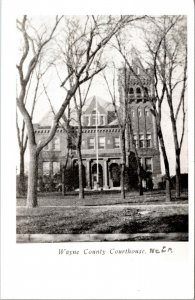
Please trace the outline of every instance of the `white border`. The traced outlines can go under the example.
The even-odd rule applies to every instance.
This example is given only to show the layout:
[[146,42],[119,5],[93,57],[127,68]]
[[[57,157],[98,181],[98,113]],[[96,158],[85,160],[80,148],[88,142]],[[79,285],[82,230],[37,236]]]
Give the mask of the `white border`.
[[[194,203],[193,199],[194,169],[194,81],[194,34],[193,1],[179,0],[171,0],[155,1],[149,0],[123,1],[91,1],[87,0],[77,1],[24,1],[4,0],[2,4],[2,54],[1,97],[2,101],[1,108],[2,168],[2,190],[1,215],[2,225],[1,230],[2,252],[2,271],[1,282],[3,299],[99,299],[185,299],[193,299],[194,238],[193,234],[194,222]],[[51,14],[120,14],[184,14],[188,15],[189,35],[189,85],[188,89],[189,99],[189,152],[190,224],[190,243],[165,243],[174,250],[174,255],[169,254],[133,256],[113,256],[109,255],[101,256],[87,256],[83,254],[77,257],[61,256],[57,254],[59,248],[78,249],[89,248],[96,249],[103,248],[108,250],[112,247],[119,248],[143,248],[148,249],[153,243],[110,243],[55,244],[31,244],[19,245],[15,243],[15,179],[16,152],[15,147],[16,143],[15,124],[15,48],[15,16],[26,13],[32,15]],[[156,247],[161,247],[164,243],[154,243]]]

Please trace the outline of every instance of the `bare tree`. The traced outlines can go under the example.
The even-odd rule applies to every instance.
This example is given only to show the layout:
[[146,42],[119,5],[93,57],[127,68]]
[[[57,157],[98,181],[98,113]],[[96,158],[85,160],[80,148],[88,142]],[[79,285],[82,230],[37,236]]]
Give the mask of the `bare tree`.
[[[150,81],[153,81],[153,87],[154,87],[152,96],[145,92],[146,99],[151,103],[152,107],[151,111],[155,118],[158,138],[160,143],[162,153],[165,167],[166,181],[166,200],[169,201],[171,200],[171,183],[169,165],[166,148],[165,147],[164,139],[161,126],[162,110],[162,105],[164,98],[165,100],[166,85],[164,81],[162,82],[159,76],[158,71],[159,65],[158,67],[159,59],[158,61],[159,54],[165,35],[170,31],[177,21],[177,17],[175,17],[169,25],[163,35],[157,35],[157,28],[153,29],[155,34],[156,40],[152,35],[150,30],[149,36],[145,38],[146,48],[149,54],[149,57],[147,63],[147,70],[149,66],[150,72],[146,72],[139,55],[135,51],[134,55],[139,65],[138,67],[141,68]],[[132,53],[126,50],[123,46],[124,41],[121,41],[119,36],[117,36],[117,45],[115,47],[120,53],[129,69],[139,82],[143,90],[145,90],[144,82],[143,82],[141,77],[136,73],[131,64],[131,57],[128,55]],[[148,59],[144,59],[145,61]],[[152,20],[153,23],[153,17]]]
[[21,21],[17,20],[17,27],[21,33],[23,38],[23,49],[19,63],[16,67],[17,67],[20,83],[20,90],[16,100],[17,102],[17,106],[24,120],[26,126],[29,144],[29,150],[30,156],[28,178],[27,206],[32,207],[37,206],[37,188],[38,166],[38,155],[41,149],[37,152],[37,147],[31,115],[29,113],[26,106],[25,99],[27,91],[27,87],[33,72],[35,69],[43,52],[43,50],[51,40],[61,19],[61,18],[56,17],[55,24],[51,30],[50,34],[45,38],[45,31],[40,34],[35,30],[36,37],[31,37],[28,32],[29,26],[26,14]]
[[[16,109],[16,122],[17,136],[19,148],[20,156],[20,169],[19,178],[20,194],[23,195],[25,194],[25,170],[24,159],[27,147],[28,141],[28,136],[26,130],[26,125],[23,118],[22,123],[21,125],[18,118],[18,109]],[[30,110],[30,116],[32,120],[36,104],[43,91],[41,91],[38,95],[40,83],[40,80],[48,70],[49,66],[48,65],[44,71],[41,71],[41,60],[40,60],[38,65],[30,77],[24,102],[25,102],[26,107],[27,106],[30,99],[32,98],[32,102]],[[34,81],[33,95],[29,95],[29,90],[32,90],[32,81]]]
[[[185,17],[180,16],[174,24],[174,25],[170,31],[166,31],[174,21],[175,17],[173,16],[164,16],[161,30],[161,36],[164,37],[161,49],[159,49],[158,58],[158,72],[161,79],[165,86],[166,96],[169,107],[170,113],[175,151],[175,156],[176,160],[175,164],[176,178],[176,198],[180,198],[181,186],[180,179],[181,175],[180,166],[180,156],[183,140],[185,128],[185,93],[187,85],[187,54],[186,31]],[[180,138],[179,137],[177,121],[178,121],[178,116],[181,111],[182,116],[182,128]]]
[[[65,41],[65,45],[61,47],[61,53],[67,69],[67,74],[61,85],[64,88],[68,81],[72,76],[72,87],[67,88],[65,96],[58,111],[54,117],[48,137],[42,140],[37,143],[35,137],[32,120],[26,107],[24,101],[27,87],[30,77],[38,62],[40,56],[51,41],[62,18],[56,17],[55,23],[48,36],[45,31],[41,33],[36,29],[33,39],[28,31],[27,20],[27,16],[24,16],[22,21],[18,21],[18,26],[23,38],[23,52],[21,58],[17,67],[20,80],[20,92],[17,98],[17,105],[24,119],[27,129],[29,144],[29,153],[30,155],[28,181],[27,206],[32,207],[37,206],[37,188],[38,166],[38,157],[41,150],[51,141],[55,134],[60,120],[66,108],[80,85],[89,80],[101,71],[104,66],[99,66],[99,61],[96,59],[101,51],[115,34],[120,30],[128,23],[132,22],[138,18],[131,16],[124,16],[114,17],[110,16],[102,17],[87,16],[83,22],[78,17],[72,18],[72,22],[69,18],[64,18],[65,22],[64,26],[66,34],[66,39],[61,42]],[[76,64],[76,69],[73,68]]]
[[76,111],[77,119],[77,123],[76,142],[76,148],[78,161],[79,173],[79,199],[84,199],[84,195],[83,176],[83,171],[82,154],[81,150],[82,142],[82,120],[83,108],[86,102],[87,97],[92,81],[93,78],[90,79],[86,92],[83,92],[82,94],[81,88],[79,85],[78,92],[78,93],[74,95],[74,106]]
[[[121,170],[120,174],[121,180],[121,198],[125,200],[125,178],[126,158],[126,138],[125,140],[126,134],[126,130],[128,118],[128,112],[127,105],[128,105],[127,101],[127,97],[125,97],[123,102],[119,103],[119,102],[116,95],[116,85],[117,87],[116,78],[116,68],[113,62],[113,70],[112,83],[110,84],[107,77],[105,73],[103,73],[104,80],[105,80],[108,91],[109,92],[117,119],[120,130],[121,144],[122,159],[121,164]],[[124,80],[125,82],[128,78],[125,72],[124,76]]]
[[[128,66],[125,61],[123,67],[121,68],[122,72],[118,75],[123,78],[120,80],[120,84],[123,91],[123,98],[120,104],[120,110],[117,111],[116,100],[116,95],[115,88],[116,90],[115,72],[113,76],[112,88],[113,92],[112,92],[107,79],[105,75],[104,76],[115,110],[120,129],[121,133],[122,149],[122,155],[123,159],[122,166],[122,170],[121,174],[122,198],[124,193],[125,171],[127,147],[128,145],[128,151],[130,151],[130,146],[126,142],[126,136],[129,135],[128,139],[130,139],[134,154],[135,154],[137,169],[138,180],[139,192],[140,195],[143,195],[142,176],[142,168],[141,164],[135,144],[133,138],[133,133],[131,115],[129,109],[129,90],[130,82],[131,78],[129,70],[129,66]],[[116,38],[120,44],[119,37]],[[116,68],[114,65],[114,70]]]

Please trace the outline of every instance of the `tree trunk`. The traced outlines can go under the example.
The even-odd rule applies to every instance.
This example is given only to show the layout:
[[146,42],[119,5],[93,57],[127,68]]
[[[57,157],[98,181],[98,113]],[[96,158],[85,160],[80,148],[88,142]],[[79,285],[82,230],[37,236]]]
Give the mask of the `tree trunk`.
[[66,170],[64,166],[62,169],[62,195],[64,196],[66,194],[65,183],[65,170]]
[[125,142],[125,130],[122,130],[121,135],[122,156],[121,173],[121,199],[125,199],[125,169],[126,159]]
[[171,186],[170,177],[168,180],[166,177],[166,199],[167,203],[169,201],[171,201]]
[[24,151],[20,150],[20,167],[19,182],[20,190],[20,194],[24,196],[25,194],[25,181],[24,166]]
[[174,141],[175,151],[175,157],[176,161],[175,162],[176,180],[176,198],[179,198],[180,196],[180,151],[179,147],[177,131],[176,120],[174,116],[174,114],[172,102],[172,96],[167,95],[168,102],[170,110],[171,121],[172,125],[172,129]]
[[125,175],[124,177],[125,171],[125,165],[126,164],[122,163],[121,168],[121,199],[125,199],[125,188],[124,179]]
[[[132,128],[131,117],[129,113],[128,117],[128,121],[129,127],[128,125],[129,131],[128,129],[129,137],[129,152],[131,148],[131,145],[132,145],[133,150],[135,154],[136,161],[137,167],[138,182],[139,194],[140,196],[143,195],[142,177],[141,174],[141,165],[137,151],[136,146],[134,143],[133,136],[133,130]],[[131,140],[131,144],[130,143]]]
[[35,207],[38,205],[37,198],[37,190],[38,172],[38,155],[36,150],[36,146],[29,145],[30,147],[30,155],[29,168],[28,179],[28,183],[27,202],[27,207]]
[[181,179],[180,164],[180,151],[176,151],[176,198],[180,198],[181,194]]
[[138,165],[138,179],[139,191],[139,195],[142,196],[143,194],[142,177],[141,174],[141,170],[139,169],[141,169],[139,165],[140,165],[139,159],[139,157],[137,161]]
[[157,123],[157,128],[158,136],[160,144],[163,157],[165,169],[166,179],[166,201],[171,201],[171,182],[170,177],[169,164],[165,147],[164,142],[164,141],[160,124]]
[[78,160],[79,174],[79,199],[84,199],[84,194],[83,179],[83,168],[82,159],[81,150],[78,146],[77,151]]

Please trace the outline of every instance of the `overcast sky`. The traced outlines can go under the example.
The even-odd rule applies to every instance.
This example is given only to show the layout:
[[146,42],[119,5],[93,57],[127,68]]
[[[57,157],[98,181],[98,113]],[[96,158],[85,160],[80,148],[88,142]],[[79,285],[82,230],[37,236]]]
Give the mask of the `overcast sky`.
[[[170,170],[171,174],[175,174],[175,159],[173,139],[168,105],[165,100],[163,104],[162,121],[162,127],[167,151],[170,165]],[[60,88],[60,84],[59,79],[53,69],[43,79],[43,81],[46,86],[48,86],[48,94],[52,102],[53,106],[57,109],[59,108],[64,98],[64,90]],[[95,95],[100,97],[107,101],[111,101],[109,93],[102,75],[97,75],[93,80],[91,87],[89,91],[88,97]],[[38,123],[45,114],[50,110],[50,106],[46,97],[44,93],[41,93],[43,89],[42,86],[40,90],[41,95],[40,96],[37,103],[34,114],[34,123]],[[131,28],[127,33],[129,32],[130,36],[130,41],[129,47],[136,47],[138,50],[143,52],[143,42],[140,37],[140,30]],[[183,173],[188,172],[188,164],[187,131],[187,119],[186,122],[186,127],[184,139],[182,148],[181,157],[181,170]],[[116,51],[110,50],[112,48],[107,47],[104,58],[105,60],[114,61],[118,67],[120,66],[122,59],[120,55]],[[53,18],[41,17],[36,17],[36,21],[34,24],[38,26],[44,21],[45,22],[51,19],[51,25],[53,21]],[[109,81],[112,77],[109,67],[105,71]],[[181,130],[181,115],[178,121],[179,133]],[[161,163],[162,173],[164,173],[164,167],[163,162],[161,156]],[[63,72],[58,65],[59,72]],[[28,160],[28,153],[26,156],[26,160]],[[21,45],[19,41],[19,48]],[[186,108],[187,110],[187,103]]]

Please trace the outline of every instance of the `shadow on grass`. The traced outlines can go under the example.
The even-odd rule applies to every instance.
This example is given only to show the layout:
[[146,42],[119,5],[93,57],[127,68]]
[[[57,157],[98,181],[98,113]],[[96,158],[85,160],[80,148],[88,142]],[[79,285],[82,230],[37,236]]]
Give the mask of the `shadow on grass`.
[[130,234],[139,233],[157,233],[161,232],[165,233],[176,232],[188,232],[188,216],[184,215],[178,215],[155,217],[144,217],[140,218],[138,214],[134,213],[133,219],[121,219],[114,216],[108,219],[106,219],[102,216],[93,220],[88,217],[84,218],[79,224],[75,224],[72,220],[71,216],[66,216],[66,218],[60,217],[57,222],[48,217],[48,220],[41,220],[38,218],[34,219],[32,224],[32,219],[27,220],[20,224],[18,219],[17,234],[35,234],[39,233],[44,234],[86,234],[94,233],[101,234],[124,233]]
[[130,222],[129,224],[125,224],[121,227],[120,232],[121,233],[135,233],[139,232],[144,233],[155,233],[162,232],[166,233],[173,232],[188,232],[188,216],[184,215],[181,215],[177,216],[167,216],[163,217],[147,218],[146,220],[142,221],[139,220],[135,222]]

